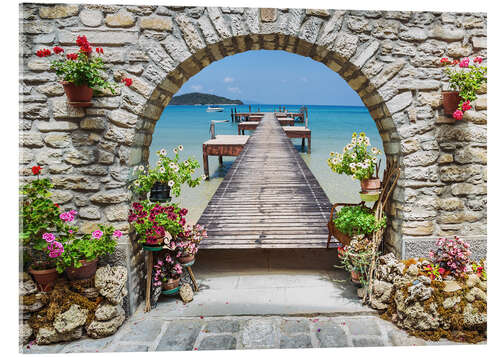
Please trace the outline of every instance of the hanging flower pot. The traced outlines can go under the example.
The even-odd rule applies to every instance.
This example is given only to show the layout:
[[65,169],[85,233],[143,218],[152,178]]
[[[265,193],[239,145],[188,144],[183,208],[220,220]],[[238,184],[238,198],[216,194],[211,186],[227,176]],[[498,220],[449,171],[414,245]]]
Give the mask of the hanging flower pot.
[[460,100],[459,92],[457,91],[443,91],[442,94],[442,98],[444,114],[450,116],[457,110]]
[[381,186],[381,182],[379,178],[372,178],[368,179],[365,179],[361,180],[361,189],[363,192],[374,191],[380,190]]
[[91,278],[95,275],[97,268],[98,259],[97,258],[91,261],[84,260],[80,260],[80,263],[82,263],[82,266],[78,268],[70,267],[66,268],[66,274],[69,280],[82,280]]
[[182,256],[178,258],[179,263],[184,264],[190,263],[191,262],[195,259],[195,255],[194,254],[190,254],[188,255]]
[[166,202],[171,200],[170,192],[171,188],[168,184],[159,182],[155,182],[152,187],[150,192],[150,196],[149,200],[152,202]]
[[175,289],[179,286],[180,280],[180,276],[177,278],[171,278],[166,281],[162,283],[162,290],[166,291]]
[[93,93],[93,89],[89,87],[89,86],[85,84],[81,85],[76,85],[71,82],[64,81],[60,83],[63,85],[69,104],[74,106],[81,107],[87,107],[92,105],[91,100]]
[[41,292],[48,292],[52,290],[59,275],[57,272],[56,268],[47,269],[41,270],[36,270],[30,267],[28,271],[32,275],[38,286]]

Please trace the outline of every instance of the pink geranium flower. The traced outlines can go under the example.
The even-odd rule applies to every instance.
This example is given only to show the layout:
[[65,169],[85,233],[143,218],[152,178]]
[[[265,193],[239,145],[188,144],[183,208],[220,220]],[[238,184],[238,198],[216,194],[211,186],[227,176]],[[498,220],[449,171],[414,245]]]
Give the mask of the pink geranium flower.
[[42,236],[42,237],[47,243],[51,243],[51,242],[55,241],[55,237],[54,234],[50,233],[44,233]]
[[103,232],[99,230],[95,230],[97,231],[92,232],[92,235],[94,239],[100,239],[102,237],[103,233]]
[[457,109],[453,114],[453,118],[455,118],[457,120],[462,120],[463,118],[463,113],[462,111]]

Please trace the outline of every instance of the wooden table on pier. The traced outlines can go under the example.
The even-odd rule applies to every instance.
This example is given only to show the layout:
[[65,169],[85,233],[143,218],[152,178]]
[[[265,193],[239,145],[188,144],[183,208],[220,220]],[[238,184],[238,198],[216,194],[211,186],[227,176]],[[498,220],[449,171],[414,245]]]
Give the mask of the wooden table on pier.
[[294,126],[295,122],[296,121],[292,118],[278,118],[278,120],[281,126]]
[[306,138],[308,142],[308,153],[311,153],[311,130],[307,128],[300,126],[284,126],[282,127],[286,134],[288,138],[301,138],[302,140],[302,149],[304,149],[305,141]]
[[258,126],[260,123],[261,122],[252,121],[248,121],[246,122],[240,122],[238,125],[238,135],[245,134],[245,130],[255,130]]
[[250,115],[247,117],[247,121],[252,122],[260,122],[263,117],[264,116],[258,115]]
[[[327,223],[330,215],[331,204],[327,196],[291,141],[286,135],[273,113],[268,113],[260,123],[241,153],[234,162],[205,209],[198,222],[206,227],[209,236],[200,243],[200,249],[244,249],[267,248],[325,248],[328,237]],[[330,247],[339,246],[339,242],[333,237]]]
[[204,172],[208,181],[209,177],[209,169],[208,156],[219,156],[219,162],[222,166],[222,156],[238,156],[242,151],[250,136],[246,135],[216,135],[216,138],[207,141],[203,143],[203,158]]
[[239,113],[234,113],[234,117],[236,121],[240,121],[242,117],[248,119],[249,116],[256,117],[262,117],[266,114],[265,113],[257,112],[241,112]]

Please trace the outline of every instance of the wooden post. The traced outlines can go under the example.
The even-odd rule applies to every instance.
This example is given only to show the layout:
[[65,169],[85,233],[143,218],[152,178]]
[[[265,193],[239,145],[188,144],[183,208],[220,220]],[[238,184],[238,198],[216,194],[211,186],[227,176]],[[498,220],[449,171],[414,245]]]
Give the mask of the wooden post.
[[231,119],[233,123],[234,121],[234,117],[233,108],[231,108]]
[[303,137],[302,139],[301,150],[304,151],[305,142],[305,138]]
[[196,280],[191,268],[191,266],[188,266],[187,269],[193,283],[194,287],[194,291],[197,292],[199,291],[199,288]]
[[311,152],[311,138],[309,135],[308,140],[308,154],[312,153]]
[[151,304],[150,300],[151,288],[152,273],[153,265],[153,252],[148,250],[147,255],[147,276],[146,293],[145,312],[149,312],[151,309]]
[[308,128],[308,118],[307,109],[306,107],[305,120],[305,128]]
[[223,156],[221,155],[219,155],[219,165],[222,166],[223,164]]
[[207,149],[205,145],[203,145],[203,159],[204,173],[208,182],[209,178],[209,164],[207,151],[206,151]]

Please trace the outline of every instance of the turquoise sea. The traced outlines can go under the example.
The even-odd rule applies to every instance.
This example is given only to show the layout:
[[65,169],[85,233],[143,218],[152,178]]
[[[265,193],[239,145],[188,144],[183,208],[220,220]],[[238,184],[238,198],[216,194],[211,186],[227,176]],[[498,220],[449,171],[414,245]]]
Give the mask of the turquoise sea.
[[[326,161],[331,151],[341,152],[344,146],[350,141],[353,132],[364,131],[370,139],[372,145],[383,150],[381,138],[373,120],[365,107],[339,106],[327,106],[307,105],[309,116],[308,126],[312,131],[312,154],[301,153],[301,155],[321,185],[332,202],[359,202],[359,182],[347,176],[333,173],[328,166]],[[181,144],[185,147],[181,154],[181,160],[191,156],[198,160],[200,167],[195,175],[200,177],[203,173],[202,162],[202,143],[210,138],[209,129],[211,120],[223,120],[230,119],[228,123],[216,123],[216,134],[237,134],[237,123],[231,123],[231,107],[236,107],[239,112],[248,112],[248,105],[234,106],[223,106],[225,112],[218,112],[206,113],[206,106],[179,106],[175,105],[166,107],[157,123],[153,137],[150,154],[150,165],[154,165],[157,160],[156,152],[162,148],[170,150]],[[224,157],[224,165],[220,168],[217,156],[209,156],[210,180],[204,181],[196,188],[184,187],[179,198],[174,198],[173,202],[178,202],[189,210],[188,223],[195,223],[198,219],[235,159],[234,157]],[[279,105],[252,105],[252,111],[257,111],[259,107],[261,111],[271,112],[278,109]],[[301,105],[284,105],[290,111],[298,111]],[[301,150],[301,139],[292,139],[297,149]],[[381,175],[385,163],[382,157]]]

